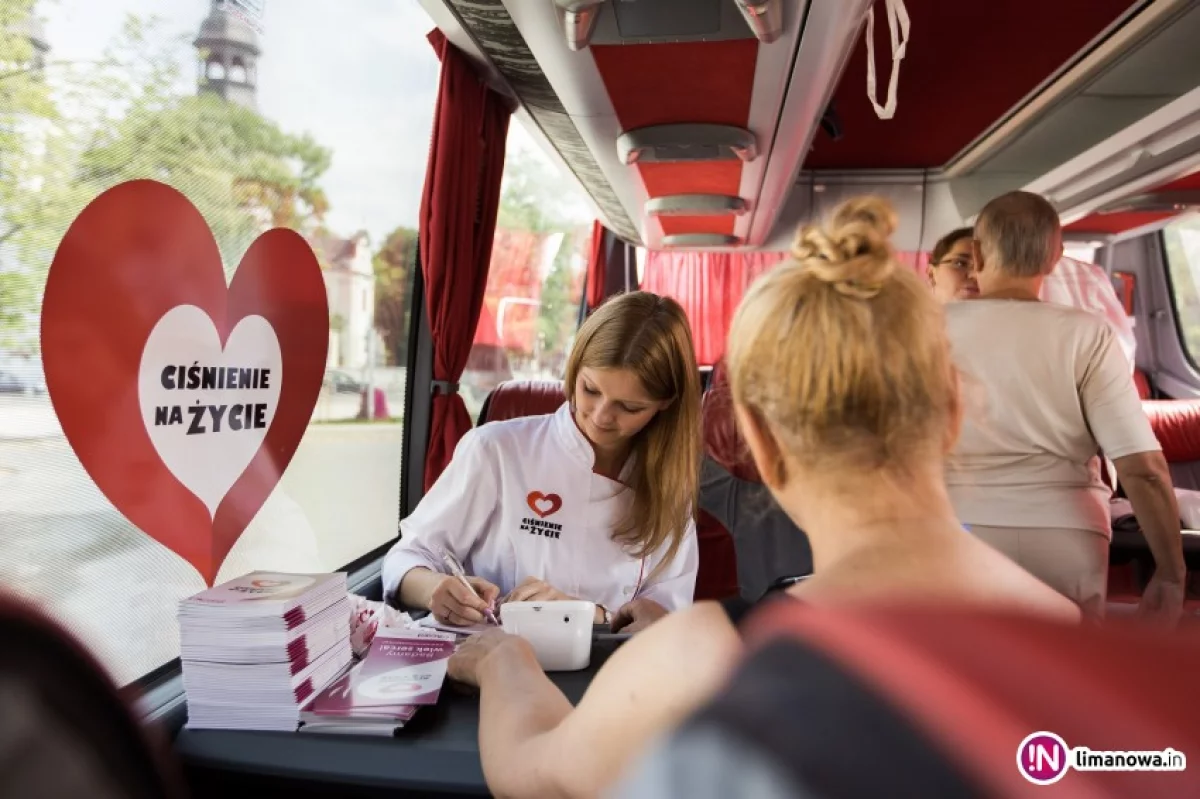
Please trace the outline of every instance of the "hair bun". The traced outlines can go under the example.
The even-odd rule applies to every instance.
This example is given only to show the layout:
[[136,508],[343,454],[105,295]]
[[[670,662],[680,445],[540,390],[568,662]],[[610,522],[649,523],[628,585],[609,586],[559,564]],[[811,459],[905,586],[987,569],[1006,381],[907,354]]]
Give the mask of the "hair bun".
[[880,197],[868,196],[846,201],[837,207],[825,229],[807,226],[801,230],[792,249],[792,255],[816,277],[845,295],[868,299],[876,295],[896,268],[890,238],[897,226],[897,216],[890,203]]

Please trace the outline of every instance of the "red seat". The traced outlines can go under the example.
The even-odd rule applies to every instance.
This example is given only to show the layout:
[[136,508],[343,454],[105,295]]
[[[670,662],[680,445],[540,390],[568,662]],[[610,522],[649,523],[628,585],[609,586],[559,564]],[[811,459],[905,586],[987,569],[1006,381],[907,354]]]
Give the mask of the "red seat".
[[[502,383],[487,396],[479,415],[479,424],[509,419],[555,412],[566,399],[561,381],[514,380]],[[732,558],[732,542],[720,524],[716,529],[697,518],[697,542],[699,553],[699,565],[694,596],[696,600],[716,598],[727,596],[729,573],[733,574],[733,593],[737,592],[735,565]]]
[[1145,373],[1140,369],[1134,369],[1134,381],[1138,391],[1139,395],[1143,400],[1148,399],[1152,396],[1152,390],[1148,379]]
[[480,411],[478,424],[516,418],[554,413],[566,400],[562,381],[538,380],[513,380],[503,382],[489,393]]
[[1200,461],[1200,400],[1144,400],[1142,405],[1168,462],[1173,464]]
[[[727,374],[724,364],[720,362],[713,367],[708,389],[705,393],[702,408],[703,441],[706,454],[738,478],[758,482],[757,471],[737,432]],[[707,595],[696,599],[722,599],[737,595],[739,591],[736,548],[730,532],[711,514],[700,509],[697,516],[698,536],[708,542],[709,552]]]
[[[1143,400],[1142,405],[1169,465],[1174,487],[1195,490],[1200,489],[1200,400]],[[1140,597],[1143,585],[1151,572],[1148,545],[1139,529],[1130,530],[1114,524],[1113,551],[1120,550],[1126,559],[1134,552],[1134,561],[1122,562],[1123,558],[1116,557],[1109,570],[1109,602],[1132,603]],[[1185,554],[1191,562],[1200,545],[1195,535],[1187,534],[1184,538]],[[1189,609],[1194,611],[1196,596],[1189,592]]]

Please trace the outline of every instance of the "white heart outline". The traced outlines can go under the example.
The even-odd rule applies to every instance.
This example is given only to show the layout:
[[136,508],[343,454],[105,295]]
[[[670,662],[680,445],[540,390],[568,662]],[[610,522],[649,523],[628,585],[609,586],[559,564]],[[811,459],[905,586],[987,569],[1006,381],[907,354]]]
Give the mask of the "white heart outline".
[[[260,451],[278,410],[283,382],[282,353],[277,334],[264,316],[249,315],[240,319],[222,346],[217,328],[203,308],[184,303],[167,311],[153,327],[143,347],[138,374],[138,395],[143,424],[159,458],[176,479],[204,504],[212,518],[226,495]],[[268,389],[167,389],[162,384],[164,366],[189,367],[193,365],[269,369]],[[265,427],[233,431],[224,416],[220,433],[214,430],[211,415],[204,418],[205,434],[187,435],[192,423],[191,413],[183,411],[183,424],[156,425],[156,408],[163,406],[194,407],[197,399],[206,405],[267,404]]]

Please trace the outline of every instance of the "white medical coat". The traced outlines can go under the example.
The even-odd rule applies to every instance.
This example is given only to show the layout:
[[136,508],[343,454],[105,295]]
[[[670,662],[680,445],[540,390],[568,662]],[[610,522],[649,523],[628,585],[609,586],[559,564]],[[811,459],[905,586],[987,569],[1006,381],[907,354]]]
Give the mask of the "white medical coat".
[[636,596],[652,599],[671,612],[692,603],[699,562],[694,520],[688,520],[684,538],[673,561],[654,574],[663,554],[659,551],[642,560],[630,556],[611,536],[629,509],[634,494],[629,487],[593,472],[594,449],[575,424],[566,402],[555,413],[491,423],[473,429],[462,438],[449,465],[416,508],[400,525],[401,539],[386,555],[382,569],[384,597],[394,596],[404,575],[415,566],[446,573],[439,551],[446,548],[458,558],[467,572],[497,584],[502,598],[526,578],[535,577],[572,596],[601,604],[613,611]]

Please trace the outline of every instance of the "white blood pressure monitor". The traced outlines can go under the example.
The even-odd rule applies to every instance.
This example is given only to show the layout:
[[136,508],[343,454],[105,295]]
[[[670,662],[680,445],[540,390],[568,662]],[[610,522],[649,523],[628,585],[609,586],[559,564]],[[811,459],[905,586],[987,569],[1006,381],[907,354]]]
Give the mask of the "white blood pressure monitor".
[[501,625],[506,632],[525,638],[533,647],[538,662],[545,671],[576,671],[586,668],[590,663],[593,623],[596,605],[592,602],[580,600],[558,601],[527,601],[504,603],[500,610]]

